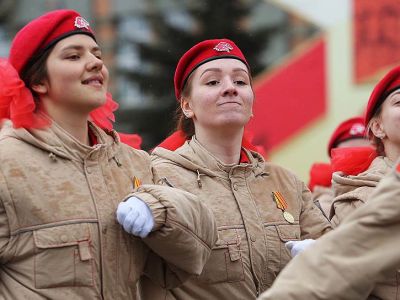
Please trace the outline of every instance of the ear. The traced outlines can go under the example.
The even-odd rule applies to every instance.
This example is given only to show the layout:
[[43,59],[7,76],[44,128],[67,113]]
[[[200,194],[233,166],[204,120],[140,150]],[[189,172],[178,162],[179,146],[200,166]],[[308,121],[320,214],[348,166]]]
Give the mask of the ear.
[[31,87],[34,92],[40,95],[46,94],[48,92],[48,88],[46,83],[38,83],[40,84],[35,84]]
[[371,130],[374,136],[380,139],[382,139],[386,137],[386,134],[382,123],[380,119],[378,118],[377,118],[373,120],[371,126]]
[[180,103],[181,108],[186,118],[193,118],[194,114],[193,110],[192,109],[188,98],[184,97],[182,97]]

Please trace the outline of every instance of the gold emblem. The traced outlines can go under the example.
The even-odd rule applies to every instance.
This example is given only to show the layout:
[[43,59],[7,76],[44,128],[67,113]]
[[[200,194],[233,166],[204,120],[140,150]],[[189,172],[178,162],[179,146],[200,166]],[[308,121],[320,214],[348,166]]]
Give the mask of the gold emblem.
[[283,216],[285,220],[289,223],[293,224],[295,221],[293,215],[286,211],[283,211]]

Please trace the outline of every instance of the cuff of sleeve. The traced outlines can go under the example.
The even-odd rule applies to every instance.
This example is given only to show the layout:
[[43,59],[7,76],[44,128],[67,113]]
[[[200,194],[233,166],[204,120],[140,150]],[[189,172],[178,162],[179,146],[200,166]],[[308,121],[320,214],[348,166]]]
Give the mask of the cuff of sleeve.
[[165,225],[166,221],[166,209],[164,205],[156,198],[150,194],[146,192],[139,187],[137,191],[136,192],[131,194],[130,196],[134,196],[137,197],[146,203],[150,209],[152,213],[154,220],[154,226],[152,231],[154,231],[158,230]]

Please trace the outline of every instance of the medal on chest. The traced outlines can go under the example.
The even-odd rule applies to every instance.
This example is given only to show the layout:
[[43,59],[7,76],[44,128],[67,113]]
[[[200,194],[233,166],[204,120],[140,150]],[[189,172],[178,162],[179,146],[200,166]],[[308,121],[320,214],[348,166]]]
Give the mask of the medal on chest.
[[139,178],[135,176],[134,176],[132,180],[133,181],[133,185],[134,189],[138,188],[141,184],[141,182]]
[[295,221],[293,215],[291,214],[287,211],[288,205],[281,193],[278,191],[274,192],[272,192],[272,196],[278,208],[282,211],[283,215],[283,217],[288,223],[293,224]]

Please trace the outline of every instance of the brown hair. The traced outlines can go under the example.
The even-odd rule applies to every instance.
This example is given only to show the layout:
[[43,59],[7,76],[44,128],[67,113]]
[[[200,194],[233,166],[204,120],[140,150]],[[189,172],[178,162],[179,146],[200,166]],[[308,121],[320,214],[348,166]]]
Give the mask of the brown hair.
[[20,78],[25,82],[25,86],[29,88],[33,96],[35,101],[38,102],[39,98],[36,92],[32,88],[33,85],[41,84],[43,80],[48,79],[47,67],[46,62],[54,46],[47,49],[38,56],[33,56],[32,58],[24,68],[21,72]]
[[[191,137],[195,134],[195,130],[194,123],[192,119],[193,118],[187,118],[184,114],[180,105],[178,105],[176,110],[175,112],[175,116],[176,130],[180,130],[184,132],[187,138]],[[180,102],[184,98],[186,98],[190,96],[191,90],[192,78],[193,72],[188,78],[182,90]]]
[[376,110],[367,125],[367,129],[366,131],[369,139],[376,148],[377,153],[381,156],[385,156],[385,152],[384,145],[381,139],[374,135],[372,131],[372,126],[375,121],[380,117],[382,110],[382,105],[380,105]]

